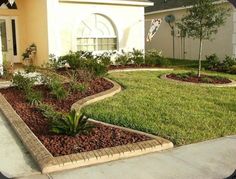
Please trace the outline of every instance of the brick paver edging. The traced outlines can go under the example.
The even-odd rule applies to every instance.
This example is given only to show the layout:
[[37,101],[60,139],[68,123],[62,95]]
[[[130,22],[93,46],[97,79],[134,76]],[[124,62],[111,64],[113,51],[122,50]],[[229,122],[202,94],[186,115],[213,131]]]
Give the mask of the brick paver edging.
[[168,74],[164,74],[166,75],[163,75],[159,78],[166,80],[181,84],[192,85],[196,85],[206,87],[216,87],[220,88],[227,87],[236,87],[236,81],[230,79],[231,81],[231,83],[223,84],[213,84],[199,83],[195,83],[182,81],[173,79],[167,77]]
[[[100,122],[90,119],[91,121],[118,128],[132,132],[148,136],[152,139],[151,140],[120,146],[108,148],[101,149],[88,152],[79,153],[57,157],[53,157],[51,154],[39,140],[24,122],[0,92],[0,107],[1,111],[5,116],[8,121],[17,134],[40,168],[42,173],[47,173],[80,167],[101,163],[131,157],[140,155],[152,152],[168,149],[173,147],[173,143],[165,139],[141,132]],[[71,108],[79,110],[84,106],[96,101],[109,97],[119,92],[121,89],[120,85],[108,79],[106,79],[114,84],[113,88],[104,92],[86,98],[75,103]]]
[[172,71],[175,69],[171,68],[126,68],[124,69],[119,69],[109,70],[108,74],[109,73],[122,72],[130,72],[145,71]]

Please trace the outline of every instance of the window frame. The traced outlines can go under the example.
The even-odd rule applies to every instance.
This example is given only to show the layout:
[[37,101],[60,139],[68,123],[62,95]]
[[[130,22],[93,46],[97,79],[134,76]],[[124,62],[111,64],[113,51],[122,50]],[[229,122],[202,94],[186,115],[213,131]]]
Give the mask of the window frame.
[[[117,32],[116,28],[111,20],[107,17],[101,14],[95,14],[97,13],[93,14],[90,14],[91,18],[95,18],[94,24],[92,24],[94,28],[91,28],[91,26],[88,26],[85,19],[81,21],[78,29],[76,30],[79,30],[79,35],[76,36],[76,50],[89,51],[95,51],[99,52],[104,51],[114,51],[118,50],[118,39]],[[99,26],[100,21],[98,17],[101,17],[105,19],[107,23],[107,28],[104,26],[106,29],[112,29],[112,31],[108,31],[106,35],[106,30],[102,31],[102,35],[97,33],[96,34],[97,30],[101,30]],[[90,32],[90,34],[84,35],[83,34],[86,29],[86,26],[89,30],[93,29],[95,29]],[[87,42],[83,42],[83,40],[86,41],[87,39]],[[104,39],[107,42],[103,42]],[[109,42],[110,39],[113,42]],[[89,19],[90,17],[86,18]],[[91,40],[91,42],[88,41]]]

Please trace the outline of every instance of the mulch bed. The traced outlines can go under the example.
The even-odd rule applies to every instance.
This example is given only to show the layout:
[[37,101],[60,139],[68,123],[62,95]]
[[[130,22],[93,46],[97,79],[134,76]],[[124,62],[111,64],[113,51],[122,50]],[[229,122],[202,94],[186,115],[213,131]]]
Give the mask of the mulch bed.
[[[106,126],[101,124],[93,123],[94,127],[91,132],[87,135],[78,135],[74,137],[70,136],[62,135],[57,135],[50,132],[49,127],[49,122],[41,113],[37,108],[30,105],[25,101],[25,97],[23,93],[17,89],[13,87],[5,89],[1,89],[0,91],[18,114],[20,116],[42,143],[49,151],[54,156],[58,156],[71,154],[80,152],[84,152],[104,148],[111,147],[148,140],[151,138],[145,136],[134,133],[132,133],[116,128]],[[102,78],[97,78],[89,81],[89,86],[85,92],[81,93],[80,92],[71,94],[67,99],[60,101],[56,100],[50,93],[46,86],[36,86],[35,88],[43,93],[45,103],[53,105],[56,110],[65,112],[69,112],[71,105],[80,99],[106,90],[112,88],[113,84],[106,80]],[[65,88],[67,88],[67,84],[65,84]]]
[[190,76],[186,78],[181,78],[176,75],[178,74],[168,74],[170,75],[166,75],[166,77],[172,79],[180,81],[195,83],[217,84],[227,84],[232,82],[232,81],[226,78],[220,78],[215,76],[203,75],[202,73],[201,77],[196,76],[198,75],[192,76]]

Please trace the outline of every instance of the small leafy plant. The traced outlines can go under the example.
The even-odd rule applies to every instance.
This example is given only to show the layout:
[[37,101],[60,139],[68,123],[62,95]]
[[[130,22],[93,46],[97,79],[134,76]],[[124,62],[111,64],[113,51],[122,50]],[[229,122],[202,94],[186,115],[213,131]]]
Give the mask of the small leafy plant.
[[118,65],[126,65],[131,63],[130,53],[127,53],[123,51],[125,50],[122,50],[120,55],[119,53],[118,56],[117,55],[115,63]]
[[220,62],[219,57],[215,54],[213,54],[209,56],[206,56],[206,67],[205,68],[209,70],[217,70],[218,66],[219,68]]
[[102,76],[106,75],[107,71],[108,71],[106,66],[100,63],[98,63],[98,61],[92,58],[90,58],[86,60],[85,69],[89,71],[89,72],[95,76]]
[[57,120],[52,120],[51,123],[51,131],[54,133],[59,134],[63,134],[71,136],[74,136],[78,134],[86,134],[94,127],[90,124],[88,124],[88,118],[86,117],[82,114],[77,114],[75,110],[72,110],[68,115]]
[[62,82],[58,79],[58,77],[54,75],[54,76],[49,77],[45,77],[44,82],[49,88],[51,91],[51,93],[56,99],[61,100],[65,99],[68,95],[68,93],[65,89]]
[[133,49],[133,51],[131,53],[131,59],[134,64],[139,65],[140,65],[144,63],[144,54],[142,50]]
[[38,108],[42,113],[44,117],[50,120],[58,120],[63,117],[62,113],[60,113],[54,110],[52,106],[45,104],[42,103],[38,105]]
[[27,103],[28,101],[31,105],[36,106],[40,105],[42,98],[42,93],[38,91],[35,91],[31,90],[26,93],[26,97]]
[[23,90],[26,94],[29,91],[31,91],[33,86],[34,86],[35,81],[36,83],[36,78],[29,78],[24,76],[19,72],[13,76],[13,80],[12,81],[13,85],[15,85],[19,90]]

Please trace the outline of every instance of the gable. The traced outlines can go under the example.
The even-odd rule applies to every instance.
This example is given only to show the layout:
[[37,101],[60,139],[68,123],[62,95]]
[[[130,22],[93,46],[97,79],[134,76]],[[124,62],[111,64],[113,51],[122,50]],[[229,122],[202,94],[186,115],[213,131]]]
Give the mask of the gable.
[[5,9],[17,9],[17,8],[15,1],[11,7],[11,4],[7,1],[9,0],[0,0],[0,8]]

